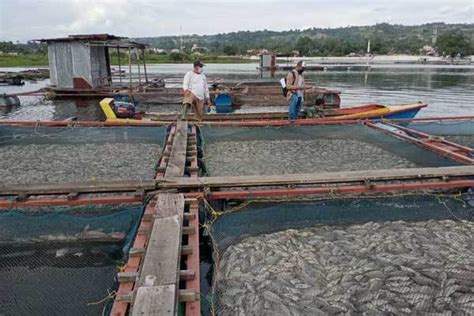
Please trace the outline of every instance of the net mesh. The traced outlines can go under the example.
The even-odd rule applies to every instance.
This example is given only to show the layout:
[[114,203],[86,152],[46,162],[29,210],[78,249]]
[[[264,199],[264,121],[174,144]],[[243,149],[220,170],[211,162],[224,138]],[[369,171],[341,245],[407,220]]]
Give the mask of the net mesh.
[[458,120],[454,121],[422,122],[412,122],[407,126],[419,131],[434,135],[441,136],[450,141],[472,148],[474,148],[474,120]]
[[341,171],[420,167],[445,166],[454,165],[455,163],[415,145],[380,132],[361,124],[344,125],[269,127],[213,127],[205,126],[201,127],[201,133],[203,140],[203,153],[205,169],[209,176],[261,175],[297,173],[310,173],[320,171]]
[[51,182],[71,182],[101,180],[129,180],[150,179],[154,178],[156,168],[161,152],[166,134],[166,127],[143,127],[139,128],[131,127],[45,127],[31,128],[4,126],[0,126],[0,176],[2,183],[16,183],[25,184]]
[[112,301],[114,291],[117,286],[115,278],[117,271],[124,261],[124,256],[136,231],[142,211],[140,207],[125,205],[120,206],[54,207],[19,209],[0,213],[0,315],[97,315],[106,312]]
[[223,204],[219,209],[206,204],[207,222],[205,226],[212,242],[214,264],[208,276],[212,273],[212,289],[203,300],[207,314],[225,315],[306,315],[354,313],[379,314],[404,314],[451,313],[463,315],[472,314],[474,298],[474,252],[472,247],[474,226],[474,195],[470,191],[456,194],[436,193],[360,196],[305,197],[292,200],[249,200],[239,205]]

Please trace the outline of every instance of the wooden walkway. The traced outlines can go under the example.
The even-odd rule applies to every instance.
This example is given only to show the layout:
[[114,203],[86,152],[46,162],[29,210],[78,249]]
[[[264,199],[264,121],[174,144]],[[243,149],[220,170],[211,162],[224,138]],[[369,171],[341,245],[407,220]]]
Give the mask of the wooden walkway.
[[394,181],[415,179],[416,180],[424,179],[424,180],[440,178],[447,180],[462,177],[474,176],[474,166],[456,166],[452,167],[419,168],[397,169],[375,170],[358,171],[332,172],[305,174],[271,175],[273,176],[238,176],[216,177],[184,178],[169,178],[157,184],[160,189],[183,188],[211,188],[234,187],[264,186],[287,185],[300,185],[321,184],[342,183],[376,181]]
[[[238,176],[216,177],[182,177],[185,171],[190,170],[195,173],[197,169],[197,161],[193,166],[185,167],[189,160],[186,155],[187,146],[182,146],[179,152],[173,145],[168,163],[171,166],[169,172],[167,167],[162,167],[166,172],[155,180],[131,180],[123,181],[60,183],[28,184],[12,184],[0,186],[0,195],[35,195],[89,193],[124,192],[134,192],[141,194],[158,189],[191,189],[260,186],[285,185],[303,185],[360,182],[369,181],[395,181],[415,179],[420,180],[425,180],[441,178],[446,179],[452,179],[463,177],[474,176],[474,166],[470,165],[464,166],[417,168],[394,169],[319,173],[278,175],[266,176]],[[187,141],[179,136],[175,141],[182,142]]]
[[176,315],[178,306],[179,275],[180,269],[181,247],[183,214],[185,205],[183,194],[169,194],[163,193],[158,195],[155,216],[150,238],[147,245],[145,258],[141,268],[136,286],[136,295],[131,314],[135,316],[142,315]]
[[[124,272],[118,274],[118,278],[121,285],[117,294],[111,314],[116,315],[177,315],[178,307],[182,302],[186,310],[186,315],[200,315],[199,248],[199,230],[198,205],[197,200],[184,198],[183,194],[175,192],[161,192],[147,206],[133,247],[130,251],[129,261]],[[197,154],[195,127],[192,133],[188,133],[188,123],[180,121],[172,128],[162,157],[160,161],[155,183],[165,179],[183,177],[190,168],[185,165],[190,162],[192,168],[197,169]],[[182,284],[186,284],[186,288],[179,289]],[[194,156],[195,160],[190,160],[188,156]],[[198,176],[195,171],[191,176]],[[189,143],[195,146],[188,147]]]

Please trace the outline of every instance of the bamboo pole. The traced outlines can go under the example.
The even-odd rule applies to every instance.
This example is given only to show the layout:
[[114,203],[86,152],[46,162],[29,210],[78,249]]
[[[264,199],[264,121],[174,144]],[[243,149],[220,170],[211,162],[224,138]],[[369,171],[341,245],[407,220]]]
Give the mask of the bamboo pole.
[[147,70],[146,68],[145,53],[145,49],[142,49],[143,60],[144,72],[145,78],[145,82],[148,82]]
[[129,88],[132,88],[132,73],[131,56],[131,48],[132,47],[128,46],[129,62]]
[[121,47],[117,46],[118,61],[119,71],[119,75],[120,85],[122,85],[122,80],[121,65],[120,52],[120,48]]
[[139,85],[141,85],[141,75],[140,64],[139,55],[138,48],[136,48],[137,50],[137,59],[138,75]]

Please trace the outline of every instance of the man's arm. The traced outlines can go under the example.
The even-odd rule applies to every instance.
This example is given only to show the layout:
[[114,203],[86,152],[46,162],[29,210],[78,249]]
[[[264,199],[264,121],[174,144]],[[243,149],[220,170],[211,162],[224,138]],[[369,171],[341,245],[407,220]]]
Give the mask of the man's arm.
[[185,94],[189,93],[190,89],[189,84],[190,82],[191,72],[187,72],[185,76],[184,75],[183,84],[183,90]]
[[204,92],[206,101],[208,105],[211,105],[210,96],[207,80],[206,76],[204,75],[203,74],[204,82]]

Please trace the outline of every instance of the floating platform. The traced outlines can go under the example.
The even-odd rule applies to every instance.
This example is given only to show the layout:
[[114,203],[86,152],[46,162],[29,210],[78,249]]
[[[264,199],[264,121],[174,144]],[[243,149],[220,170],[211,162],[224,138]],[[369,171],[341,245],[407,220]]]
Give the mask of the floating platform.
[[[468,158],[470,148],[440,139],[432,135],[388,121],[376,122],[354,120],[341,123],[284,126],[280,125],[270,126],[236,125],[232,127],[213,125],[198,125],[185,121],[159,123],[155,127],[166,131],[162,153],[157,159],[155,179],[131,181],[98,181],[61,183],[7,184],[0,185],[0,208],[6,209],[59,205],[68,207],[76,205],[109,205],[134,202],[143,204],[142,216],[133,236],[126,263],[117,275],[119,286],[112,298],[111,315],[140,315],[171,314],[200,315],[206,303],[201,284],[200,247],[202,235],[199,228],[202,224],[217,240],[216,251],[220,252],[242,233],[266,232],[269,228],[259,216],[275,214],[271,220],[284,218],[284,211],[271,208],[282,200],[294,210],[300,209],[301,213],[290,221],[296,227],[306,220],[330,222],[353,221],[346,212],[322,212],[336,199],[343,201],[372,200],[388,208],[380,200],[402,196],[417,196],[421,202],[434,203],[436,198],[443,199],[455,194],[458,199],[474,186],[474,164]],[[447,166],[273,175],[211,177],[203,175],[205,164],[205,147],[202,142],[248,140],[247,136],[276,139],[290,137],[322,138],[322,129],[336,137],[348,126],[353,126],[363,134],[379,137],[383,143],[389,140],[427,154],[422,159],[432,155],[455,165]],[[79,122],[75,125],[68,122],[0,122],[0,127],[9,130],[2,135],[12,137],[11,141],[26,141],[12,135],[27,135],[33,127],[36,133],[65,135],[68,128],[85,137],[90,126],[101,126],[104,135],[122,135],[121,130],[127,129],[128,137],[141,126],[108,125],[103,122]],[[461,208],[453,207],[454,199],[447,202],[443,200],[439,209],[433,211],[437,218],[446,218],[439,212],[447,207],[459,218],[464,218]],[[400,120],[398,122],[459,122],[473,122],[465,118],[432,119]],[[411,207],[406,219],[419,220],[429,215],[426,211]],[[378,213],[370,209],[365,213],[350,202],[356,213],[364,220]],[[400,213],[387,214],[378,209],[379,219],[396,220]],[[201,214],[212,218],[211,222],[199,222],[199,208],[207,210]],[[321,200],[317,210],[311,211],[311,204]],[[225,226],[232,218],[236,219],[236,226]],[[252,201],[261,205],[247,207]],[[226,232],[225,237],[216,233]],[[239,207],[246,210],[239,213]],[[465,127],[464,132],[471,131]]]

